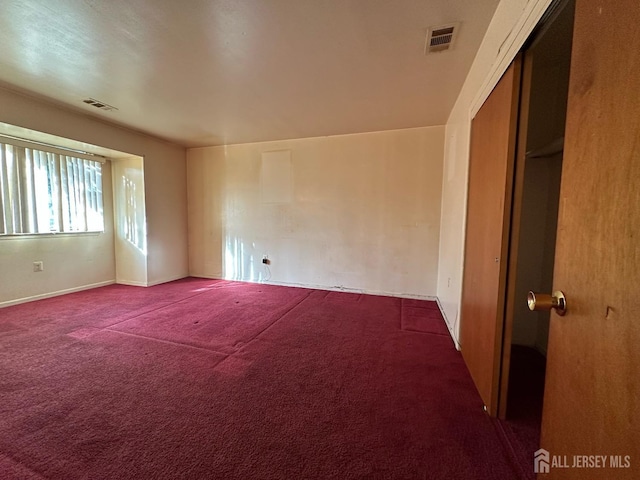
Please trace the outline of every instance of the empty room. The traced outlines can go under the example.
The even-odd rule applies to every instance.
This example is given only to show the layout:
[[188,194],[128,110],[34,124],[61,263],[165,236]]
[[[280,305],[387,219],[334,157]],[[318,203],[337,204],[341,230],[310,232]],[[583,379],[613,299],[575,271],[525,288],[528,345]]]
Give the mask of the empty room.
[[335,0],[16,0],[0,4],[0,479],[617,479],[640,477],[640,307],[636,292],[640,282],[640,96],[640,4],[631,0]]

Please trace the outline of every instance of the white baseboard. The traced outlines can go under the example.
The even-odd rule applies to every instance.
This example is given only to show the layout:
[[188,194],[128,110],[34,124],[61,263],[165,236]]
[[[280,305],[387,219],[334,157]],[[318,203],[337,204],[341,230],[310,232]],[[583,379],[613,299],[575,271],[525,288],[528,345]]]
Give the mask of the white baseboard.
[[148,282],[146,286],[150,287],[153,286],[178,280],[189,277],[189,274],[185,274],[183,275],[175,276],[164,278],[163,279],[152,282]]
[[146,282],[133,281],[124,279],[116,279],[116,283],[122,285],[132,286],[141,287],[146,287],[148,286]]
[[182,279],[187,277],[190,275],[178,275],[180,276],[170,277],[166,278],[152,282],[148,282],[132,281],[124,279],[117,279],[115,283],[119,284],[131,286],[145,287],[149,287]]
[[48,298],[91,289],[109,285],[116,283],[114,279],[108,281],[100,282],[62,290],[16,299],[3,302],[0,302],[0,308],[8,307],[14,305],[25,303]]
[[350,293],[384,296],[412,299],[435,301],[436,297],[434,296],[416,294],[381,291],[375,290],[350,288],[341,286],[331,286],[311,284],[303,284],[283,282],[265,281],[267,282],[252,282],[255,283],[261,283],[273,285],[294,287],[299,288],[307,288],[328,291],[336,291]]
[[451,322],[449,322],[447,316],[443,307],[439,299],[440,298],[436,298],[436,301],[446,325],[452,340],[456,349],[456,350],[460,351],[461,347],[459,343],[454,334],[453,329]]
[[193,273],[189,276],[200,278],[207,278],[219,280],[232,281],[247,283],[261,284],[292,287],[297,288],[303,288],[327,291],[337,291],[349,293],[354,293],[402,298],[423,300],[436,301],[437,296],[392,292],[351,288],[339,286],[332,286],[312,284],[292,283],[288,282],[266,281],[261,282],[246,280],[236,280],[224,279],[217,276],[203,275]]

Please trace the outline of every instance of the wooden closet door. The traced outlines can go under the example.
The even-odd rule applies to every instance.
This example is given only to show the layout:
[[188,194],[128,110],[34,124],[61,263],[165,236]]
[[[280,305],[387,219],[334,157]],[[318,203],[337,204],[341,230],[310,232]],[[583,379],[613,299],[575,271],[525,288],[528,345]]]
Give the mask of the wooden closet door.
[[541,445],[553,455],[567,456],[567,463],[572,464],[575,455],[606,455],[605,468],[552,468],[539,478],[578,479],[640,479],[640,302],[638,295],[640,282],[640,2],[633,0],[606,1],[578,0],[576,4],[573,45],[554,275],[554,290],[562,290],[568,299],[566,316],[551,315]]
[[508,242],[511,211],[521,67],[519,56],[505,73],[472,121],[470,152],[469,181],[461,321],[461,350],[470,373],[490,415],[497,415],[504,320]]

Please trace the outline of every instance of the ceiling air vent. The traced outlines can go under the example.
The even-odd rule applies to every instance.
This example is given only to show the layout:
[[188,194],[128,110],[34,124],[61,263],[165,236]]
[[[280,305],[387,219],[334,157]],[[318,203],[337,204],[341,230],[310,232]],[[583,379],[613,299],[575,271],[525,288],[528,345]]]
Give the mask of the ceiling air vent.
[[115,107],[95,99],[91,98],[87,98],[82,101],[87,104],[103,110],[108,111],[119,110]]
[[426,40],[425,49],[425,54],[445,51],[451,49],[459,29],[459,23],[452,24],[434,27],[429,28]]

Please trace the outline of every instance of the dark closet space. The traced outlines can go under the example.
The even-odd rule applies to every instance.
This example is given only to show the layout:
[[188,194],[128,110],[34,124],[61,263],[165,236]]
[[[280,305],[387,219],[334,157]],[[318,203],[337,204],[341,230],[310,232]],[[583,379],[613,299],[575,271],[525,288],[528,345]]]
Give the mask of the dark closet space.
[[517,154],[515,171],[513,215],[508,280],[509,290],[506,315],[507,325],[511,321],[511,332],[505,336],[505,349],[510,349],[510,365],[505,423],[512,445],[524,464],[531,461],[533,452],[539,448],[550,312],[546,311],[530,311],[527,304],[527,291],[552,292],[553,277],[565,124],[566,120],[573,26],[574,0],[554,3],[545,17],[523,50],[523,66]]

